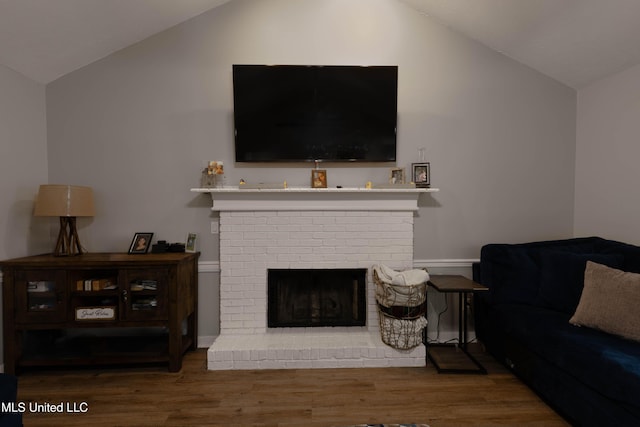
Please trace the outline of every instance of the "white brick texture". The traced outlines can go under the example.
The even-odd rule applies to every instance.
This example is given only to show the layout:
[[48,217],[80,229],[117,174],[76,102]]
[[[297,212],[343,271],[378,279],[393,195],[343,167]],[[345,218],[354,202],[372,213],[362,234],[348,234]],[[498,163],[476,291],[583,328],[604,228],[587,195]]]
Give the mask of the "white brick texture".
[[[267,312],[267,268],[370,268],[373,264],[381,263],[398,269],[411,268],[413,257],[413,212],[364,211],[332,212],[283,211],[269,212],[220,212],[220,265],[221,269],[220,322],[221,334],[254,334],[266,332]],[[378,329],[378,320],[375,304],[373,284],[369,273],[367,288],[367,324],[370,329]],[[267,225],[259,231],[255,230],[257,224]],[[237,313],[237,307],[244,307],[244,313]]]
[[[375,301],[375,291],[370,268],[375,264],[385,264],[396,269],[411,268],[413,260],[413,211],[266,211],[246,212],[224,211],[220,213],[220,336],[209,351],[209,369],[366,366],[419,366],[424,364],[424,348],[407,353],[368,342],[359,346],[336,349],[333,345],[318,348],[316,343],[308,348],[291,349],[285,338],[281,347],[269,357],[278,333],[267,329],[267,270],[271,268],[291,269],[302,268],[365,268],[369,271],[367,279],[367,326],[355,332],[379,337],[378,316]],[[245,336],[253,343],[260,341],[249,337],[265,336],[268,342],[264,350],[254,348],[238,349]],[[312,335],[318,333],[317,328],[298,328],[297,333]],[[393,362],[393,354],[397,355],[401,362]]]

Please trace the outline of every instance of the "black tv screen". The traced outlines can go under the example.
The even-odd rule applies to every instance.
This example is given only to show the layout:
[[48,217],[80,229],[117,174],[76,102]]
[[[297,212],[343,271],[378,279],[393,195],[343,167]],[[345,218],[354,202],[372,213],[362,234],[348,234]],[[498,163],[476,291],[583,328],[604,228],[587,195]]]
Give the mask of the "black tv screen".
[[235,128],[235,153],[237,162],[339,161],[392,162],[396,160],[397,93],[398,66],[310,66],[288,65],[233,65],[234,122]]

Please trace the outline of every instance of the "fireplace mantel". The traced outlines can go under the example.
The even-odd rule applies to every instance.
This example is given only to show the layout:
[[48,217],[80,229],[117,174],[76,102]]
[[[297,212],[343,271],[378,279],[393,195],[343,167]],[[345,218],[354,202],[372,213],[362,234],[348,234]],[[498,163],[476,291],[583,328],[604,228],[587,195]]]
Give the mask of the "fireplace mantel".
[[212,210],[217,211],[311,211],[316,210],[329,211],[333,210],[348,211],[367,211],[371,210],[398,211],[417,211],[419,195],[440,191],[436,188],[374,188],[370,189],[357,187],[341,188],[323,188],[295,187],[275,189],[269,189],[230,187],[221,188],[192,188],[191,192],[212,194]]

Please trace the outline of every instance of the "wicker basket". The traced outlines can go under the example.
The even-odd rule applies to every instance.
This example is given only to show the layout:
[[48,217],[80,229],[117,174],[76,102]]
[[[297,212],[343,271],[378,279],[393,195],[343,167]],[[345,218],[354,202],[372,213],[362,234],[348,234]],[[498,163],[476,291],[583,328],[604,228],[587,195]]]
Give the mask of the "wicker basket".
[[421,316],[411,319],[402,319],[391,316],[379,309],[378,311],[381,335],[381,338],[384,343],[396,349],[403,350],[407,350],[415,348],[423,343],[423,336],[422,332],[427,323],[425,316]]
[[423,343],[422,332],[428,323],[425,317],[426,309],[426,283],[411,285],[394,285],[382,280],[374,268],[373,273],[373,279],[376,286],[376,297],[382,342],[394,348],[404,350],[415,348]]

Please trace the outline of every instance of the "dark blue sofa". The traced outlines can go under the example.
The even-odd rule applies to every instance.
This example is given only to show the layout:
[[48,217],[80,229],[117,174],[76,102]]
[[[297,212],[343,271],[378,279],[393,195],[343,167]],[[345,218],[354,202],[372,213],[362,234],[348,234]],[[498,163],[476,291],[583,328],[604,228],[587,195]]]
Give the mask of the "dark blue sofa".
[[0,373],[0,401],[3,405],[0,409],[0,427],[22,427],[22,415],[16,403],[17,395],[17,378],[12,375]]
[[509,368],[572,424],[583,426],[640,426],[640,343],[585,327],[574,326],[568,322],[578,304],[583,286],[585,265],[588,260],[626,271],[640,273],[640,247],[595,237],[517,244],[489,244],[482,247],[480,264],[474,265],[474,280],[488,287],[489,291],[476,293],[474,301],[474,318],[477,338],[490,353]]

